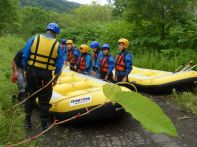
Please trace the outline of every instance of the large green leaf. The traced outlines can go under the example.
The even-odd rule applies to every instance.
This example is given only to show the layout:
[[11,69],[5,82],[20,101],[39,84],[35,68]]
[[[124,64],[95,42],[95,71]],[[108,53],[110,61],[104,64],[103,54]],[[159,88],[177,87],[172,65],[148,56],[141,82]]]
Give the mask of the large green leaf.
[[[164,133],[171,136],[177,136],[176,128],[174,126],[170,119],[166,116],[162,110],[157,104],[153,102],[149,99],[143,96],[138,93],[134,92],[128,92],[120,91],[118,87],[117,89],[117,86],[113,86],[116,88],[109,88],[112,87],[108,84],[103,87],[104,88],[103,91],[106,96],[110,99],[112,98],[112,100],[117,102],[123,106],[125,110],[126,111],[132,115],[135,119],[139,121],[144,128],[153,133]],[[113,99],[112,97],[113,95]]]
[[121,88],[120,87],[120,86],[113,84],[105,84],[103,87],[103,91],[106,97],[110,99],[111,101],[115,101],[115,99],[114,99],[117,92],[122,92]]

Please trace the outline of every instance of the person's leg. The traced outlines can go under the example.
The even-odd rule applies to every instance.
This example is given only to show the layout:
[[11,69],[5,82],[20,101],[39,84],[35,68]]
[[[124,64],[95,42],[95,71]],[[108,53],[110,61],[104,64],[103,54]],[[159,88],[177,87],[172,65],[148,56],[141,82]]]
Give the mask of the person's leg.
[[[41,126],[42,130],[45,130],[47,128],[47,124],[49,116],[49,110],[51,106],[50,102],[49,104],[52,94],[52,86],[51,84],[46,88],[42,90],[44,91],[41,91],[38,97],[39,97],[39,108],[40,114]],[[52,74],[49,72],[43,72],[43,75],[41,75],[42,82],[45,86],[52,78]]]
[[[25,111],[25,122],[24,127],[26,128],[30,128],[32,126],[31,121],[31,117],[33,110],[35,100],[37,96],[35,95],[36,96],[32,97],[26,101],[24,105]],[[37,74],[34,70],[33,72],[30,68],[30,70],[28,70],[27,75],[28,73],[27,82],[27,91],[28,95],[30,95],[34,93],[36,90],[37,92],[37,85],[36,80],[37,82],[36,78]]]
[[99,77],[100,79],[104,79],[106,74],[105,74],[102,72],[100,72]]
[[113,73],[110,73],[108,77],[108,81],[112,82],[113,84],[114,82],[113,77]]
[[122,82],[123,78],[125,77],[123,76],[117,76],[117,82]]
[[19,93],[18,92],[18,97],[19,101],[23,100],[25,97],[26,82],[25,78],[24,77],[23,69],[21,68],[17,68],[18,75],[17,80],[17,85]]

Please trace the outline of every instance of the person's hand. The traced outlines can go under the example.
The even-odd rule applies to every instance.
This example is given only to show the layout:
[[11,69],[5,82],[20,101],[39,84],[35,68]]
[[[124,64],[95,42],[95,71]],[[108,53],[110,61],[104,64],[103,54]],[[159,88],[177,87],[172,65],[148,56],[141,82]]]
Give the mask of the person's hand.
[[74,69],[77,69],[77,65],[74,65]]
[[53,80],[52,84],[53,88],[57,83],[57,80],[55,80],[57,79]]
[[20,74],[16,71],[14,74],[15,77],[18,77],[19,75]]
[[117,76],[115,74],[114,81],[117,81]]
[[127,82],[128,81],[127,76],[125,76],[122,81],[123,82]]
[[11,77],[11,81],[12,83],[16,83],[17,79],[17,78],[14,73]]
[[84,72],[85,75],[88,75],[88,72]]
[[95,78],[96,75],[96,71],[93,71],[92,74]]
[[108,75],[106,75],[104,79],[107,80],[108,80]]
[[27,79],[27,73],[28,72],[24,71],[24,78]]

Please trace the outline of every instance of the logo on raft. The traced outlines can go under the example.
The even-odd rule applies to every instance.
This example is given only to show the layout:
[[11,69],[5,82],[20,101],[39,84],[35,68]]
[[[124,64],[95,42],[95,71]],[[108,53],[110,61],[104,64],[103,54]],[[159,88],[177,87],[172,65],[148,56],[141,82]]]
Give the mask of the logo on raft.
[[70,106],[74,106],[84,104],[91,103],[92,97],[90,96],[89,96],[82,98],[74,99],[70,101]]

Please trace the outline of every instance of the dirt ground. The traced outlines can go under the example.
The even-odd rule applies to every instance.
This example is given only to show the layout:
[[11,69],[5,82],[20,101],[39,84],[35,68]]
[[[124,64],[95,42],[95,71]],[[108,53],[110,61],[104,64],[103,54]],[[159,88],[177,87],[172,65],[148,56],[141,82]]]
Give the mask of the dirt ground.
[[[55,127],[38,140],[37,146],[43,147],[47,146],[52,147],[110,147],[197,147],[197,116],[184,112],[171,105],[164,100],[164,96],[154,96],[146,95],[156,102],[172,120],[176,127],[178,132],[178,137],[176,138],[163,135],[152,134],[144,130],[137,121],[134,120],[130,115],[126,114],[121,118],[110,120],[103,122],[97,122],[80,125],[70,126],[72,125],[63,125]],[[33,118],[34,120],[34,125],[32,130],[27,131],[27,137],[32,136],[36,134],[40,131],[39,124],[39,119],[36,111]]]

